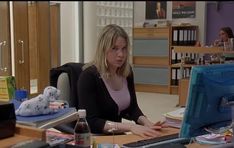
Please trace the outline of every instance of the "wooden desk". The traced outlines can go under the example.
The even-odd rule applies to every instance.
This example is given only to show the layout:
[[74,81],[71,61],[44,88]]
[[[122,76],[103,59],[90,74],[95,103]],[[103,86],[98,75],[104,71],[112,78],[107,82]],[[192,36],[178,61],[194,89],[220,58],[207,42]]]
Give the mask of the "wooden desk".
[[44,129],[32,128],[33,127],[18,125],[17,123],[16,127],[16,131],[14,136],[12,137],[7,138],[3,139],[0,140],[0,146],[3,147],[9,147],[20,142],[32,139],[36,139],[45,140],[46,138],[46,133]]
[[[132,142],[140,140],[141,140],[145,139],[141,137],[136,135],[130,134],[126,134],[128,135],[118,135],[114,136],[114,142],[117,144],[122,145],[126,143]],[[112,143],[113,141],[113,136],[96,136],[96,142],[99,143]],[[166,129],[162,129],[162,136],[167,135],[178,133],[179,133],[179,129],[173,128],[164,128]]]
[[[128,135],[115,135],[114,138],[114,143],[115,143],[121,146],[126,143],[134,142],[139,140],[143,140],[144,138],[141,137],[136,135],[130,134],[126,134]],[[104,143],[113,143],[113,136],[97,136],[95,137],[96,141],[97,144]],[[166,129],[162,129],[162,134],[163,132],[162,136],[167,135],[178,133],[179,133],[179,129],[173,128],[164,128]],[[190,148],[209,148],[212,146],[208,145],[202,145],[195,143],[191,144],[190,144],[185,147]]]

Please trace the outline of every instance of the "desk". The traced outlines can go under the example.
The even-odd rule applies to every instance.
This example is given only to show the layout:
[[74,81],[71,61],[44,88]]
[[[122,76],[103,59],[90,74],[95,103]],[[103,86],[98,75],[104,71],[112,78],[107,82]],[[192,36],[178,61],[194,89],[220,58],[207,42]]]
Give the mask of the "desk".
[[0,146],[3,147],[10,147],[10,146],[18,143],[24,141],[32,139],[36,139],[45,140],[46,136],[45,130],[36,128],[31,128],[33,127],[18,125],[17,123],[16,128],[15,135],[12,137],[7,138],[3,139],[0,140]]
[[[126,143],[132,142],[140,140],[141,140],[145,139],[141,137],[136,135],[130,134],[126,134],[128,135],[116,135],[114,138],[114,142],[117,144],[122,145]],[[112,143],[113,141],[113,137],[111,136],[96,136],[96,142],[99,143]],[[166,128],[162,129],[162,134],[163,132],[162,136],[167,135],[178,133],[179,133],[179,129],[173,128]]]
[[[126,134],[128,135],[115,135],[114,138],[114,143],[115,143],[121,146],[126,143],[132,142],[140,140],[141,140],[145,139],[141,137],[136,135],[130,134]],[[113,143],[113,136],[96,136],[95,139],[97,144],[102,143]],[[163,132],[162,136],[167,135],[174,134],[179,132],[179,129],[173,128],[164,128],[166,129],[162,129],[162,134]],[[190,148],[208,148],[212,146],[207,145],[202,145],[195,143],[191,144],[190,144],[185,147]]]

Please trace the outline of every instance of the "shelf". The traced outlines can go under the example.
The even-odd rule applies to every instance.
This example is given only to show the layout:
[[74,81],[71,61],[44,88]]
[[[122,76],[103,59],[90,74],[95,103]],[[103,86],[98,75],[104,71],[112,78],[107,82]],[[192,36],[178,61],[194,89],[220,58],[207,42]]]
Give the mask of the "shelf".
[[211,53],[234,53],[234,51],[223,51],[223,48],[217,47],[203,47],[187,46],[172,46],[172,50],[173,48],[175,52],[178,53],[208,53],[206,54]]
[[154,39],[152,38],[161,39],[159,38],[164,39],[168,39],[169,37],[169,32],[170,34],[169,29],[170,31],[169,27],[162,27],[158,28],[157,27],[153,28],[135,28],[133,29],[134,35],[134,39],[140,39],[138,38],[143,39],[141,38],[148,39]]
[[160,66],[163,67],[168,67],[169,65],[168,61],[168,57],[157,57],[141,56],[133,56],[133,61],[134,65],[143,65],[153,67],[151,66],[156,67],[154,66],[158,67]]
[[[183,64],[184,69],[185,68],[189,68],[193,66],[197,66],[197,64]],[[180,68],[181,67],[181,63],[175,63],[177,64],[172,64],[171,67],[174,68]]]

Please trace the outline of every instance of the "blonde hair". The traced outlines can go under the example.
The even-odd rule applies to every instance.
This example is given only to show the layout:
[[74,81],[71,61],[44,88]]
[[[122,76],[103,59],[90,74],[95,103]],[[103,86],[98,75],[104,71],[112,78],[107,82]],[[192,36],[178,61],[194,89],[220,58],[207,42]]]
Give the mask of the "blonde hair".
[[85,66],[85,68],[90,67],[88,66],[94,65],[98,68],[97,69],[101,76],[104,76],[108,78],[110,75],[110,73],[108,69],[108,64],[106,60],[106,54],[108,50],[112,49],[118,37],[121,37],[125,39],[127,46],[127,57],[124,63],[121,67],[117,69],[117,74],[121,76],[127,77],[128,76],[130,72],[129,57],[129,53],[130,47],[129,38],[127,34],[124,29],[119,26],[114,24],[110,24],[110,25],[105,26],[101,32],[100,32],[97,45],[96,52],[95,56],[93,61]]

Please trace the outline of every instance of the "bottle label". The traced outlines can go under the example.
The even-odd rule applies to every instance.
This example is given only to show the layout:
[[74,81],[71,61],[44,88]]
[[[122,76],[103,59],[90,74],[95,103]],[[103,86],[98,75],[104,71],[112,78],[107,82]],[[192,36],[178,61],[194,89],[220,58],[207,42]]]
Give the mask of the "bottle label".
[[85,133],[79,134],[80,133],[75,133],[75,145],[78,145],[80,147],[90,147],[91,143],[90,134],[89,133]]

